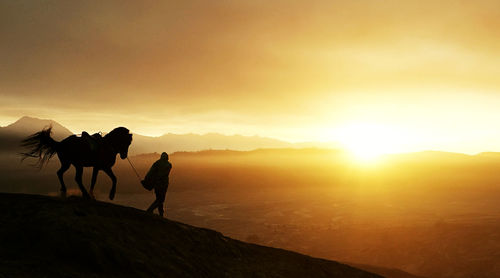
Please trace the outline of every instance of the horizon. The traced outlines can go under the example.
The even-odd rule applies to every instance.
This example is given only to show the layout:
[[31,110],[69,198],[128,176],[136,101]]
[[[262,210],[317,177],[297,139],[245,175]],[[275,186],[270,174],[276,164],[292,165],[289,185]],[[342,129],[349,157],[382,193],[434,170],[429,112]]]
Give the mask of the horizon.
[[[364,164],[368,163],[369,164],[377,163],[381,159],[390,155],[423,153],[428,152],[434,152],[456,154],[461,154],[469,156],[475,156],[487,153],[500,153],[500,151],[489,150],[473,153],[467,153],[456,151],[450,151],[434,149],[427,149],[411,151],[379,153],[375,155],[370,154],[367,156],[357,154],[351,150],[342,146],[337,142],[316,142],[310,141],[296,142],[292,142],[276,138],[257,135],[227,134],[213,132],[209,133],[167,133],[157,136],[153,136],[136,133],[132,131],[135,134],[146,137],[157,138],[168,135],[193,135],[197,136],[214,135],[233,137],[237,137],[239,136],[249,138],[255,137],[262,139],[270,139],[292,144],[292,146],[287,147],[257,148],[249,150],[223,149],[204,149],[197,151],[188,151],[182,150],[176,151],[173,153],[182,152],[192,152],[215,151],[225,151],[248,152],[269,149],[311,149],[340,150],[349,153],[354,161]],[[36,117],[24,115],[11,122],[4,125],[0,125],[0,129],[14,124],[24,118],[45,121],[52,121],[67,129],[74,134],[80,134],[80,132],[76,132],[58,122],[56,119],[44,119]],[[295,145],[305,144],[308,143],[312,144],[312,146],[308,146],[292,147]],[[100,131],[92,131],[89,133],[98,132]]]

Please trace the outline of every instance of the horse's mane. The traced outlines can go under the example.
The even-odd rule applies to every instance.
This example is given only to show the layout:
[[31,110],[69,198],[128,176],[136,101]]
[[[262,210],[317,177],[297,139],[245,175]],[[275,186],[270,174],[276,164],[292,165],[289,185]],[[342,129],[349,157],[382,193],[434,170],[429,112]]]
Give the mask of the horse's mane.
[[131,134],[129,133],[129,129],[128,129],[124,127],[120,127],[113,129],[113,130],[104,136],[104,138],[111,139],[113,140],[127,138],[127,136],[131,139]]
[[127,128],[123,127],[117,127],[103,137],[113,137],[117,135],[128,134],[129,134],[129,130]]

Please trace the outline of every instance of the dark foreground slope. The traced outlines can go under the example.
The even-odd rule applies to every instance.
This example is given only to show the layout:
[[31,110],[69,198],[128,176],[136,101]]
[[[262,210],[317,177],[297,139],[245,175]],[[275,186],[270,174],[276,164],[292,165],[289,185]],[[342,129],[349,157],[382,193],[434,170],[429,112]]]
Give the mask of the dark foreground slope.
[[74,197],[65,200],[43,196],[15,194],[0,194],[0,277],[191,277],[381,277],[340,263],[314,258],[288,251],[245,243],[225,237],[221,234],[212,230],[197,228],[150,215],[140,210],[96,201],[87,201]]

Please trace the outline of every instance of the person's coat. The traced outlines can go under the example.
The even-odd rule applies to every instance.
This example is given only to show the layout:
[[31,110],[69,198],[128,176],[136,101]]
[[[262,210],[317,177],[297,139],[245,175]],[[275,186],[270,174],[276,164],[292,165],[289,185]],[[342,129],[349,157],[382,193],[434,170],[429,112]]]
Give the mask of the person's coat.
[[160,159],[153,164],[142,182],[143,186],[148,190],[152,190],[154,187],[163,185],[167,186],[169,182],[169,174],[171,170],[172,166],[168,159],[168,155],[165,153],[163,153]]

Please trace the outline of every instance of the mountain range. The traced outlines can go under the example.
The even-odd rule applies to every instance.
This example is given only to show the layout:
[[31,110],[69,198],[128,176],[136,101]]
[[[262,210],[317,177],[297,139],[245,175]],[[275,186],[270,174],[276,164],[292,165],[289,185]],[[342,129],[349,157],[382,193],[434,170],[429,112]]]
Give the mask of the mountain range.
[[[133,142],[129,151],[132,155],[144,153],[162,152],[164,151],[170,153],[178,151],[196,151],[212,149],[217,150],[222,150],[227,149],[244,151],[265,148],[292,148],[315,147],[327,147],[331,145],[327,143],[312,142],[293,143],[266,137],[257,136],[225,135],[215,133],[201,134],[175,134],[170,133],[157,137],[151,137],[138,134],[134,134]],[[41,119],[25,116],[15,122],[5,127],[0,127],[0,141],[5,142],[0,146],[0,150],[14,149],[18,149],[19,142],[24,138],[48,126],[52,125],[53,129],[53,135],[56,140],[60,140],[74,133],[55,121],[46,119]]]

